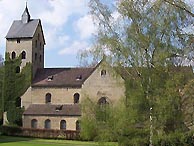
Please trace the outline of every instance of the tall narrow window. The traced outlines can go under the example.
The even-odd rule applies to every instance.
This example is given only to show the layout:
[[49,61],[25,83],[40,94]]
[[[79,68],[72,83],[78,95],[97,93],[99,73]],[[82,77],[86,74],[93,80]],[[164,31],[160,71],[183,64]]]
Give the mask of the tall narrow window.
[[60,129],[62,130],[66,130],[66,121],[65,120],[61,120],[60,125]]
[[36,49],[37,48],[38,42],[36,39],[35,44]]
[[75,93],[74,96],[74,104],[79,103],[80,94],[79,93]]
[[78,119],[76,122],[76,130],[79,130],[77,131],[81,130],[80,121]]
[[11,58],[14,59],[16,58],[16,53],[13,51],[11,55]]
[[40,40],[40,34],[38,32],[38,40]]
[[47,129],[51,129],[51,123],[50,119],[46,119],[48,120],[45,120],[45,123],[44,128]]
[[35,62],[37,59],[37,53],[35,53]]
[[40,47],[39,45],[40,49],[41,50],[42,45],[40,41]]
[[34,120],[31,120],[31,128],[37,128],[38,124],[38,121],[36,119],[32,119]]
[[26,52],[24,51],[22,51],[22,55],[21,53],[22,57],[22,59],[26,59]]
[[21,98],[20,97],[16,98],[16,99],[15,103],[16,107],[21,107]]
[[42,56],[40,54],[39,59],[40,63],[42,60]]
[[15,70],[16,73],[20,73],[20,67],[18,65],[16,68],[16,72]]
[[47,93],[45,97],[45,103],[47,104],[51,103],[51,93]]
[[105,122],[107,119],[109,115],[108,110],[109,112],[109,105],[108,107],[109,103],[110,102],[108,102],[106,97],[101,97],[98,101],[99,108],[97,109],[96,118],[97,119],[100,121],[101,121]]

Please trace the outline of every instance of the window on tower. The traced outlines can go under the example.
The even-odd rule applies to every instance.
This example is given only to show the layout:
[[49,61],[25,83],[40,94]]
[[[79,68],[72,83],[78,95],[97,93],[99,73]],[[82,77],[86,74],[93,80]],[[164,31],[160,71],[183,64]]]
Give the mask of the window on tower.
[[20,73],[20,67],[18,65],[15,70],[17,72],[15,73]]
[[41,54],[39,58],[40,62],[42,61],[42,57]]
[[11,58],[14,59],[16,58],[16,53],[13,51],[11,55]]
[[40,49],[41,51],[41,47],[42,45],[40,41],[40,47],[39,45]]
[[22,59],[26,59],[26,52],[24,51],[22,51],[21,56],[22,54]]
[[35,62],[37,59],[37,53],[35,53]]
[[38,41],[36,39],[35,44],[36,49],[38,45]]
[[20,39],[17,39],[17,43],[20,43]]

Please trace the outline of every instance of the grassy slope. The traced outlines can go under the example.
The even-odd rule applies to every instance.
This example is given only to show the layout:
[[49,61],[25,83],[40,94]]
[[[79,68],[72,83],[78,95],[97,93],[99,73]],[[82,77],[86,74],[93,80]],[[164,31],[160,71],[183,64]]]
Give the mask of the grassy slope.
[[[60,140],[56,140],[40,139],[26,138],[16,137],[0,136],[0,146],[99,146],[99,144],[94,142],[84,142],[76,141]],[[107,143],[106,146],[117,146],[117,144],[113,143]]]

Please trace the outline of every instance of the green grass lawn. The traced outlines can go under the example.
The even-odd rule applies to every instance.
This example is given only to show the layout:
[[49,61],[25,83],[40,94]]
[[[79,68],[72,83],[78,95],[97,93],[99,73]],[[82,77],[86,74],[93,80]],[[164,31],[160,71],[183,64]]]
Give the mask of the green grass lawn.
[[[2,136],[0,136],[0,146],[100,146],[103,144],[99,144],[95,142],[82,142],[78,141],[62,140],[58,140],[42,139],[28,138],[18,137]],[[105,146],[117,146],[117,144],[115,143],[106,143]]]

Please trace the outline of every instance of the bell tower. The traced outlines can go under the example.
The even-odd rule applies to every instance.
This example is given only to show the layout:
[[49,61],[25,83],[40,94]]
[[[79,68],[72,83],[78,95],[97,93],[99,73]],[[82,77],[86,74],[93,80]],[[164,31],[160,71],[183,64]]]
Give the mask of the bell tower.
[[44,35],[40,19],[31,19],[31,18],[26,2],[26,6],[20,20],[14,20],[6,36],[6,50],[10,55],[10,59],[14,59],[20,55],[21,55],[22,59],[22,63],[20,67],[20,71],[26,64],[27,63],[31,63],[32,65],[32,77],[33,79],[35,75],[38,68],[44,68],[44,48],[45,42]]

